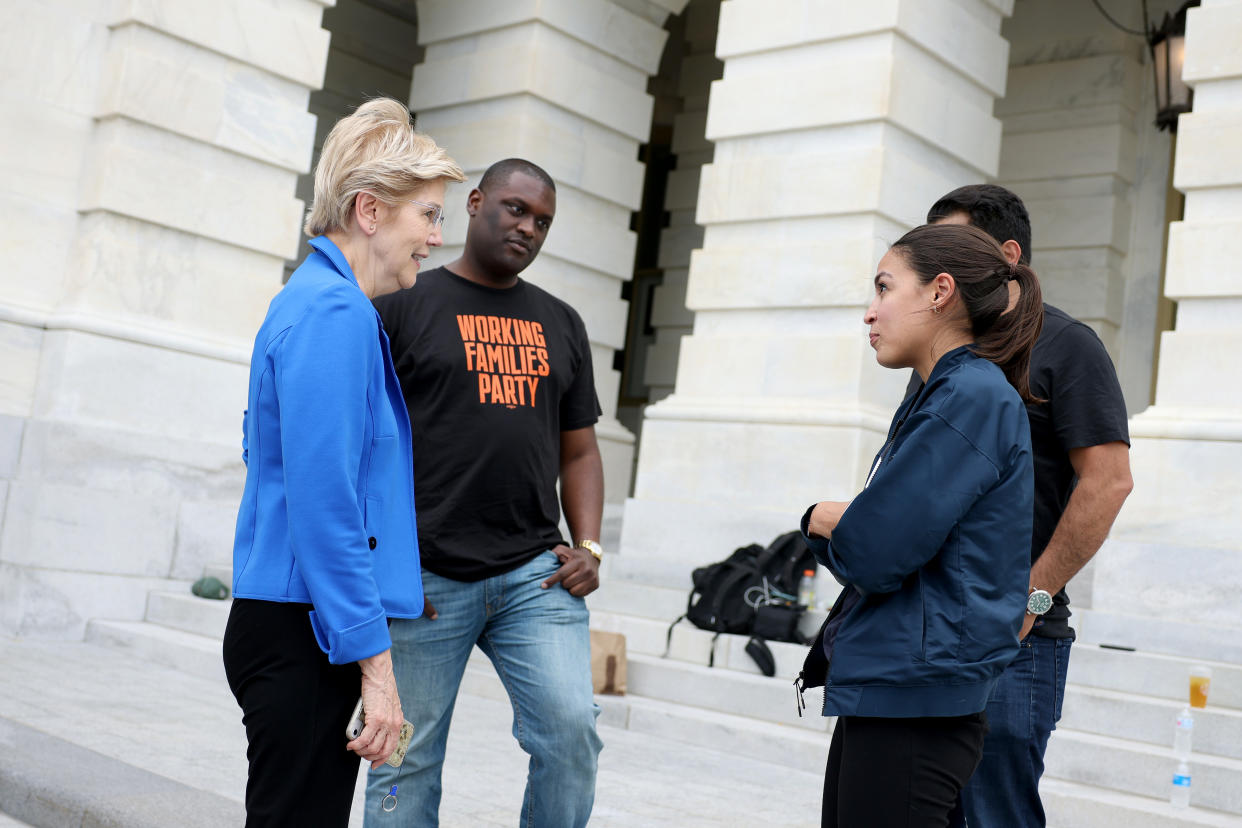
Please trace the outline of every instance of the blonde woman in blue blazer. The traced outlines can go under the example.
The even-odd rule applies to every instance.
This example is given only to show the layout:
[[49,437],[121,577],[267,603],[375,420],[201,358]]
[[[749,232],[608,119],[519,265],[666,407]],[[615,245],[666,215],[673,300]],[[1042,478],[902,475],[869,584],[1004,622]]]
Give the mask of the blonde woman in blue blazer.
[[[432,139],[416,132],[402,103],[376,98],[336,124],[326,140],[316,172],[314,200],[305,227],[313,251],[273,300],[253,346],[243,448],[247,474],[234,543],[234,599],[224,640],[225,674],[242,710],[248,741],[247,825],[347,825],[360,756],[377,766],[395,750],[403,717],[392,671],[388,618],[418,618],[424,609],[415,523],[409,421],[384,331],[370,299],[415,284],[420,261],[439,245],[446,181],[464,181],[462,171]],[[344,729],[360,694],[366,711],[365,729],[347,745]]]

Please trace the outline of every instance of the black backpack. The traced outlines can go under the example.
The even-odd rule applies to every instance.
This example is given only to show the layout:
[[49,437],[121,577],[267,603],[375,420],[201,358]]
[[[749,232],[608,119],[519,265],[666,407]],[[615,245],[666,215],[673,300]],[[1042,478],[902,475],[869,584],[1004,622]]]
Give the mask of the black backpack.
[[670,625],[666,638],[665,657],[669,650],[673,628],[685,618],[697,627],[714,633],[708,666],[714,666],[715,639],[722,633],[755,634],[757,617],[763,626],[763,638],[804,643],[797,631],[797,622],[803,609],[797,602],[798,585],[803,572],[817,565],[799,530],[779,535],[767,548],[754,544],[739,548],[724,560],[695,569],[692,574],[693,586],[689,596],[686,612]]

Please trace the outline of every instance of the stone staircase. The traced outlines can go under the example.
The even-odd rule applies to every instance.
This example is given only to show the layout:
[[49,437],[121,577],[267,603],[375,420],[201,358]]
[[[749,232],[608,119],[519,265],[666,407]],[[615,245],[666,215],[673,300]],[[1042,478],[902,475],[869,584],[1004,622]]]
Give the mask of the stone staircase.
[[[1242,825],[1242,665],[1208,661],[1214,672],[1210,708],[1196,712],[1193,807],[1181,811],[1166,804],[1175,762],[1171,749],[1174,716],[1184,704],[1189,665],[1204,661],[1165,654],[1124,651],[1082,641],[1074,647],[1061,725],[1050,743],[1042,792],[1051,827],[1061,828],[1179,828]],[[715,667],[707,668],[712,636],[684,621],[674,629],[668,658],[662,657],[669,622],[685,609],[686,591],[653,579],[651,567],[625,566],[615,557],[602,572],[603,587],[589,598],[593,628],[624,633],[628,651],[628,696],[600,696],[601,722],[805,770],[825,764],[831,722],[817,714],[823,698],[818,691],[807,691],[805,716],[797,717],[792,681],[806,652],[802,646],[772,643],[778,677],[764,678],[744,651],[745,637],[723,635],[715,644]],[[94,621],[87,626],[87,640],[223,682],[220,648],[230,602],[201,600],[188,593],[155,591],[149,595],[144,622]],[[504,699],[504,690],[484,657],[475,651],[462,690],[477,695]],[[208,571],[228,584],[231,573],[223,566]],[[810,616],[805,624],[812,632],[818,619]]]

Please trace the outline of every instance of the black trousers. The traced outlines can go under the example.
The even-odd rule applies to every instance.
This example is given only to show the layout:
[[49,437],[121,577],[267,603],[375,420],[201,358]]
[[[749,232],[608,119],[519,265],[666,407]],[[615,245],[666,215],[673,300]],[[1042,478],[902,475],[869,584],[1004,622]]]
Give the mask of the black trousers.
[[229,686],[242,709],[248,744],[249,773],[246,791],[247,828],[268,828],[272,826],[347,826],[360,761],[359,756],[346,750],[345,728],[360,693],[360,669],[357,664],[333,666],[317,644],[307,615],[312,605],[237,599],[233,601],[223,643],[224,663]]
[[983,712],[960,717],[900,719],[896,718],[838,717],[831,743],[825,778],[822,817],[822,828],[944,828],[960,792],[979,762],[987,729],[986,717]]

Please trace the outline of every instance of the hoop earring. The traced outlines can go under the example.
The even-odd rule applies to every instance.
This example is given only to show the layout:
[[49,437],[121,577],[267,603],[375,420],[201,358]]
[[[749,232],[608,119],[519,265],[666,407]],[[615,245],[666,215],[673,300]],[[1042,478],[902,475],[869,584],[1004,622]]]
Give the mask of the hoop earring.
[[933,304],[932,309],[933,313],[937,314],[937,315],[941,313],[942,309],[942,307]]

